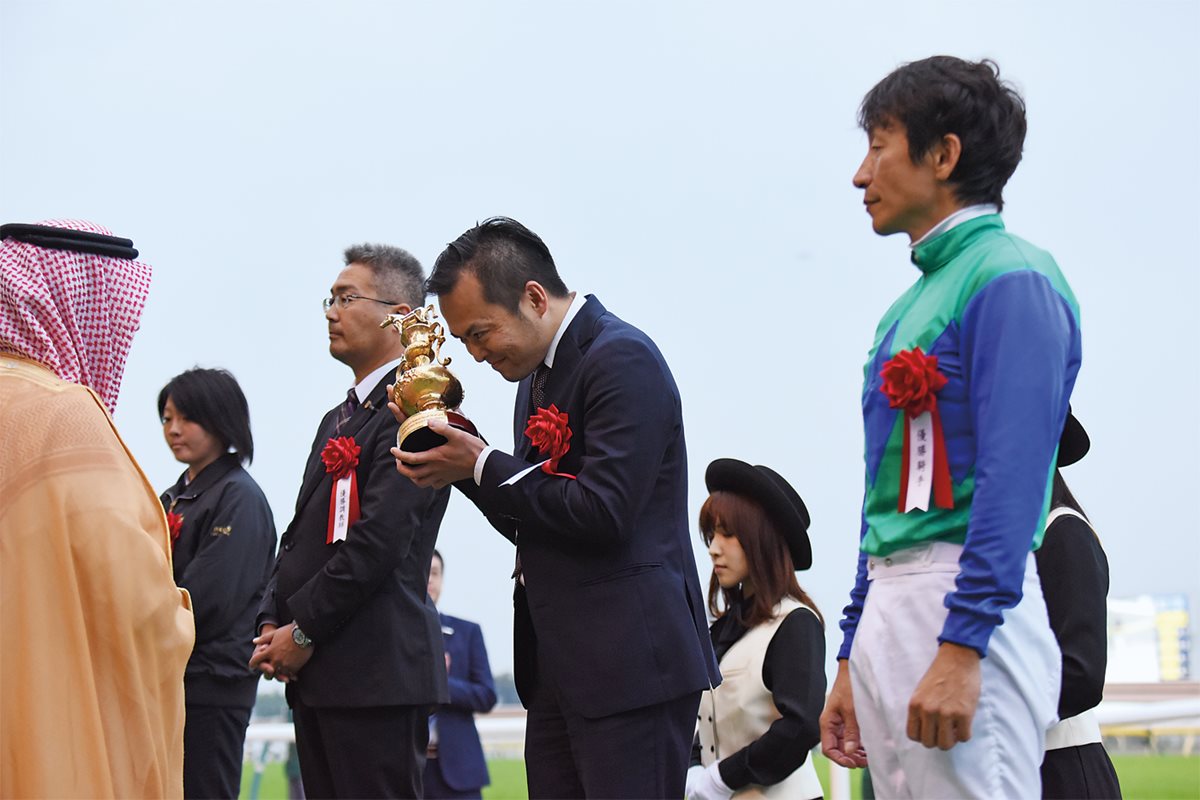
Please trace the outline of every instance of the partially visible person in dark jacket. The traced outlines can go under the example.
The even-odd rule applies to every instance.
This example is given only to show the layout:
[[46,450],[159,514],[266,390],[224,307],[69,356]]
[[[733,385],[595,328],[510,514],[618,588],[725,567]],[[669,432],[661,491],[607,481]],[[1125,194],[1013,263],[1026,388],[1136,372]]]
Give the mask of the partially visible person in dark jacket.
[[157,405],[166,441],[176,459],[188,466],[177,482],[161,495],[171,534],[175,581],[192,595],[197,640],[185,672],[184,793],[187,798],[236,798],[239,792],[244,739],[256,693],[258,675],[247,668],[255,632],[255,618],[274,559],[276,536],[272,513],[261,488],[241,466],[253,458],[253,446],[247,401],[235,378],[224,369],[191,369],[173,378],[160,392]]
[[[495,688],[481,629],[478,624],[439,612],[447,666],[450,703],[438,707],[430,719],[430,743],[424,773],[424,798],[480,798],[482,788],[491,782],[473,714],[489,712],[496,704]],[[434,549],[428,583],[428,596],[436,604],[441,594],[444,566],[442,555]]]
[[1100,728],[1091,710],[1102,701],[1107,661],[1106,599],[1109,586],[1109,569],[1104,551],[1082,508],[1063,480],[1061,468],[1081,460],[1090,448],[1090,437],[1074,415],[1069,413],[1060,442],[1043,542],[1035,556],[1050,624],[1062,652],[1062,682],[1058,713],[1061,721],[1047,732],[1045,757],[1041,767],[1043,798],[1121,798],[1118,776],[1102,743]]

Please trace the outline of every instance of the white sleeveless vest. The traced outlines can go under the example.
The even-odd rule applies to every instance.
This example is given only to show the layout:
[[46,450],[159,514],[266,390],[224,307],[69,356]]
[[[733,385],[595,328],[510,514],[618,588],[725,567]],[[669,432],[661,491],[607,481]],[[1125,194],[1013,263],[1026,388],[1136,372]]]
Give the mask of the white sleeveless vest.
[[[745,747],[762,736],[773,722],[781,717],[761,677],[767,648],[786,616],[796,609],[808,607],[791,597],[785,597],[775,609],[773,618],[750,629],[721,657],[720,668],[723,680],[721,685],[702,694],[698,724],[702,763],[706,766]],[[805,762],[780,783],[769,786],[751,784],[733,794],[737,798],[770,798],[804,800],[823,796],[823,790],[816,773],[811,752]]]

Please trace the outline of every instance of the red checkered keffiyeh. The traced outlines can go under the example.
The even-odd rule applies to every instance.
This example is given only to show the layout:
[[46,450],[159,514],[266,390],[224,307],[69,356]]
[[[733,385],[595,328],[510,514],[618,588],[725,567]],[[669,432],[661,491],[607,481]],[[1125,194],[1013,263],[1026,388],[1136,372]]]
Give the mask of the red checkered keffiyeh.
[[[49,367],[63,380],[90,386],[100,397],[111,412],[115,409],[126,359],[146,301],[151,277],[151,265],[130,260],[64,250],[49,249],[9,238],[0,243],[0,352],[16,353]],[[110,231],[93,223],[77,220],[49,220],[37,224],[112,235]]]

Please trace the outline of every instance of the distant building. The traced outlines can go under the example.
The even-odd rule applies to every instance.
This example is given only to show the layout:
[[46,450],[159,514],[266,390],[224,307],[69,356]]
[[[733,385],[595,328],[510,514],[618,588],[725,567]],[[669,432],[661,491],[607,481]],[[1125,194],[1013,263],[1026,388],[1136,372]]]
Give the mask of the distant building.
[[1160,595],[1142,595],[1130,598],[1109,598],[1107,603],[1108,617],[1108,666],[1106,680],[1110,683],[1139,683],[1187,680],[1190,676],[1190,618],[1186,594],[1164,594]]

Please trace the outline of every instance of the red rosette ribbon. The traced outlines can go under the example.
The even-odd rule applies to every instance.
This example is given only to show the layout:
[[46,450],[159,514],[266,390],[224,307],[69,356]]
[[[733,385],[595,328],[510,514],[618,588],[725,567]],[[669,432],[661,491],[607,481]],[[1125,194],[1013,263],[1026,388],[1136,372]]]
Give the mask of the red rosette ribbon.
[[353,437],[336,437],[329,440],[320,455],[326,470],[333,478],[326,544],[333,543],[338,503],[338,483],[349,475],[350,481],[348,518],[347,527],[357,521],[360,514],[356,472],[362,447],[357,445]]
[[170,538],[170,542],[172,550],[174,549],[176,542],[180,535],[184,519],[184,515],[171,511],[166,514]]
[[900,513],[905,513],[910,467],[910,421],[927,412],[931,414],[933,433],[933,498],[935,507],[953,509],[952,485],[944,436],[936,395],[949,381],[938,369],[938,356],[924,354],[920,347],[910,350],[900,351],[885,363],[880,374],[883,380],[880,389],[888,399],[891,408],[904,410],[902,462],[898,505]]
[[547,408],[539,408],[529,419],[524,433],[541,455],[549,459],[541,465],[544,472],[551,475],[576,479],[574,475],[557,472],[558,464],[562,457],[569,451],[572,432],[568,425],[568,414],[559,411],[556,405],[552,404]]

